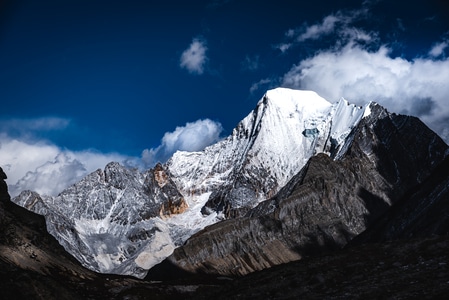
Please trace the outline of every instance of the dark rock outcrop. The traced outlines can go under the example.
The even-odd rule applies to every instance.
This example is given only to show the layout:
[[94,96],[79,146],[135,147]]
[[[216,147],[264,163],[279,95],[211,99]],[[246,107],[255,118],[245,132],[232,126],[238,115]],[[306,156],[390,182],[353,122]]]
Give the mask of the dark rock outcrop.
[[[5,182],[6,176],[2,176],[0,196],[2,200],[0,204],[0,299],[54,299],[58,297],[66,299],[80,299],[82,295],[87,295],[88,291],[76,289],[74,285],[85,280],[93,280],[96,275],[83,268],[69,255],[65,251],[51,235],[47,233],[44,217],[36,214],[9,201],[9,196]],[[56,276],[61,276],[59,281]],[[4,175],[2,170],[0,174]]]
[[267,269],[238,278],[223,280],[220,286],[206,287],[200,287],[194,295],[194,299],[348,299],[445,299],[449,290],[448,278],[449,274],[449,237],[445,236],[431,238],[368,244],[343,249],[335,251],[330,254],[318,255]]
[[0,168],[0,202],[4,202],[5,203],[9,201],[10,201],[10,196],[8,192],[8,187],[5,181],[7,179],[7,175],[6,175],[1,167]]
[[383,242],[401,239],[422,238],[436,236],[449,235],[449,155],[433,172],[426,180],[416,186],[404,195],[398,202],[393,205],[389,211],[380,218],[364,232],[352,241],[351,244],[361,244],[371,242]]
[[170,215],[183,213],[187,208],[188,206],[183,196],[181,195],[172,179],[169,176],[166,171],[161,164],[157,164],[150,172],[146,177],[145,186],[148,192],[148,196],[154,196],[160,199],[161,206],[159,212],[160,216],[170,216]]
[[247,213],[246,217],[233,219],[215,224],[194,235],[181,247],[175,250],[166,262],[191,272],[227,275],[242,275],[314,254],[342,247],[385,214],[391,205],[396,203],[408,193],[426,181],[444,159],[448,146],[434,133],[416,118],[389,113],[380,106],[372,104],[370,115],[362,120],[351,132],[352,137],[343,156],[335,160],[324,154],[319,154],[311,158],[303,170],[288,183],[276,196]]

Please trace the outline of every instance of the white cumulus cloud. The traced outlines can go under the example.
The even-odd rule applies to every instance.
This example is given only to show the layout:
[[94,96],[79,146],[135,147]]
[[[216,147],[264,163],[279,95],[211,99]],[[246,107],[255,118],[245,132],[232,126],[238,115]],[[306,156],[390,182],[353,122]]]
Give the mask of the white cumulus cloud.
[[204,72],[204,68],[207,61],[206,53],[207,49],[205,41],[198,39],[193,39],[193,40],[189,47],[181,54],[180,63],[180,67],[187,69],[191,73],[197,74],[201,74]]
[[8,183],[15,183],[27,173],[28,171],[33,170],[49,161],[53,160],[57,156],[61,149],[53,145],[45,143],[29,143],[16,139],[12,139],[3,133],[0,138],[0,163],[8,178]]
[[[321,21],[311,25],[304,24],[297,29],[290,29],[284,33],[284,41],[276,47],[283,52],[289,51],[306,42],[312,43],[316,40],[328,42],[326,48],[321,48],[314,53],[300,60],[278,79],[281,86],[302,89],[314,90],[329,101],[336,101],[342,96],[354,103],[362,105],[370,101],[375,101],[386,107],[389,111],[417,116],[449,143],[449,83],[449,59],[446,58],[445,53],[449,46],[449,41],[445,35],[429,49],[427,57],[421,55],[414,58],[406,58],[394,55],[394,46],[381,42],[379,32],[367,30],[358,26],[370,18],[369,1],[365,1],[361,9],[353,10],[341,10],[324,17]],[[265,78],[251,85],[250,91],[254,91],[267,82]],[[406,30],[402,24],[401,20],[397,20],[402,31]],[[273,78],[270,82],[277,82]]]
[[[87,169],[79,160],[75,159],[64,152],[60,152],[51,160],[45,162],[33,170],[26,172],[26,174],[15,183],[10,186],[9,191],[12,196],[19,194],[22,190],[32,190],[37,192],[42,195],[56,195],[70,185],[81,179],[81,178],[87,174]],[[14,177],[18,175],[13,172]]]
[[0,134],[0,165],[8,177],[7,181],[9,188],[9,192],[12,197],[18,195],[21,191],[29,189],[37,192],[41,194],[52,195],[56,195],[71,184],[76,182],[89,173],[99,168],[103,168],[108,163],[112,161],[116,161],[126,164],[129,158],[119,154],[113,153],[100,153],[94,150],[74,151],[62,149],[55,145],[48,142],[38,142],[21,139],[12,138],[5,134]]
[[147,167],[152,167],[158,162],[164,162],[174,153],[179,150],[184,151],[199,151],[216,142],[220,139],[220,135],[223,129],[220,123],[207,119],[202,120],[198,120],[181,127],[177,127],[173,132],[167,132],[162,139],[161,143],[158,147],[144,150],[142,154],[142,158]]
[[436,58],[437,57],[442,56],[440,55],[444,54],[445,49],[449,46],[449,42],[448,41],[444,41],[442,42],[436,43],[431,49],[429,52],[429,55]]
[[376,51],[369,51],[354,43],[350,43],[336,52],[334,48],[327,51],[321,51],[295,65],[283,76],[282,85],[296,88],[313,90],[330,101],[343,97],[355,103],[363,104],[369,101],[375,101],[388,108],[390,111],[414,115],[420,117],[428,126],[441,135],[444,140],[449,141],[449,130],[447,126],[449,119],[449,86],[447,82],[449,75],[449,59],[437,60],[426,58],[417,58],[413,60],[409,60],[399,57],[391,57],[389,48],[382,46]]
[[[10,195],[14,197],[24,190],[30,190],[35,191],[42,195],[57,195],[70,185],[76,183],[88,174],[98,169],[103,169],[108,162],[116,161],[128,167],[138,168],[153,167],[156,162],[165,162],[176,150],[198,151],[219,140],[222,129],[221,124],[208,119],[196,121],[177,128],[172,132],[168,132],[162,137],[161,145],[155,148],[143,150],[142,157],[131,157],[116,153],[105,153],[90,149],[75,151],[64,149],[46,140],[39,139],[34,133],[38,131],[52,130],[65,124],[57,120],[51,121],[39,121],[33,120],[20,120],[2,121],[7,130],[0,133],[0,166],[8,176],[7,181]],[[14,132],[15,125],[40,124],[40,130],[36,128],[25,130],[18,135],[10,136],[9,132]]]

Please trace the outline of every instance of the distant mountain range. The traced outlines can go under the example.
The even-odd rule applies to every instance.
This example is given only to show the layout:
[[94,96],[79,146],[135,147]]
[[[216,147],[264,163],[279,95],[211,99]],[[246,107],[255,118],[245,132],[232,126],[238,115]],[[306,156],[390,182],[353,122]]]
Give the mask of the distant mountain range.
[[323,253],[329,253],[348,246],[357,247],[373,242],[384,242],[407,238],[424,238],[449,234],[449,146],[416,117],[393,114],[374,102],[362,107],[352,105],[343,99],[332,105],[312,91],[299,91],[280,88],[267,92],[252,112],[237,125],[230,136],[200,152],[177,152],[166,162],[144,172],[128,169],[116,163],[110,163],[105,168],[90,174],[55,197],[25,191],[11,201],[45,217],[47,231],[84,266],[96,272],[118,274],[150,279],[179,278],[180,274],[208,274],[212,276],[240,276]]

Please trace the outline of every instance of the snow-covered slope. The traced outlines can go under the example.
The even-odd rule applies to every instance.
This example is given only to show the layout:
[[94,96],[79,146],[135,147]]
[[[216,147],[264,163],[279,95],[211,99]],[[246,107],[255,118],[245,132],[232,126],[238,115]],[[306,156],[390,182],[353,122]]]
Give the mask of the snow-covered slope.
[[343,98],[333,105],[312,91],[302,91],[279,88],[267,92],[251,113],[238,124],[229,137],[199,152],[177,152],[165,163],[143,173],[125,168],[115,163],[109,164],[105,169],[94,172],[56,197],[41,197],[34,193],[24,192],[12,201],[46,216],[48,229],[68,251],[87,267],[98,272],[124,274],[143,277],[147,270],[169,255],[189,237],[206,226],[230,217],[240,215],[277,193],[306,163],[310,157],[319,152],[324,152],[337,159],[342,155],[350,142],[350,131],[365,116],[369,114],[369,106],[361,107],[350,105]]
[[166,163],[166,167],[183,195],[194,195],[209,192],[215,192],[209,202],[210,211],[219,211],[227,203],[230,209],[253,206],[273,195],[295,174],[302,168],[310,157],[318,152],[325,152],[329,153],[335,149],[341,152],[346,138],[351,130],[370,109],[350,105],[343,99],[333,105],[312,91],[302,91],[279,88],[267,92],[257,105],[254,111],[239,123],[228,138],[207,148],[203,151],[194,153],[178,152]]
[[[297,165],[302,164],[311,154],[312,140],[301,134],[305,127],[314,123],[323,125],[332,105],[312,91],[298,91],[283,89],[268,91],[258,103],[256,109],[240,122],[228,138],[197,153],[176,152],[166,165],[169,170],[182,190],[194,192],[198,190],[214,188],[216,184],[220,185],[227,180],[232,173],[238,172],[256,165],[266,169],[271,169],[270,175],[282,185],[297,169]],[[302,153],[303,159],[299,162],[289,163],[292,153]],[[274,162],[281,163],[278,167],[272,169]]]

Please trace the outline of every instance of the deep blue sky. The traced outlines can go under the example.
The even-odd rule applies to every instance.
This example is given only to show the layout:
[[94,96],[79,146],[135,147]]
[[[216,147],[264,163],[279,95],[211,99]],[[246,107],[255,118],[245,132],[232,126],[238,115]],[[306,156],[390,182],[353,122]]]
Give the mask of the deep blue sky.
[[[289,67],[271,45],[280,40],[285,30],[300,23],[305,14],[301,6],[293,6],[277,1],[262,5],[257,2],[236,2],[215,6],[209,1],[58,1],[21,1],[8,7],[4,15],[0,43],[0,94],[2,98],[2,118],[26,118],[52,116],[72,119],[72,128],[60,135],[51,137],[57,144],[76,149],[91,147],[104,151],[118,151],[138,156],[144,148],[157,146],[165,132],[201,118],[209,118],[221,122],[226,130],[231,130],[241,118],[252,109],[264,91],[249,95],[249,88],[261,75],[241,69],[246,56],[260,55],[267,74],[282,71],[281,66],[272,66],[272,56],[281,58],[284,70]],[[180,55],[196,37],[204,39],[207,44],[208,67],[202,75],[191,74],[179,66]],[[320,9],[314,15],[319,18],[326,10]]]
[[[71,119],[71,125],[61,134],[53,133],[52,139],[59,145],[72,149],[95,148],[102,151],[116,151],[138,156],[144,148],[157,146],[164,133],[184,124],[204,117],[221,122],[227,133],[252,109],[265,90],[249,94],[249,87],[263,77],[281,75],[303,57],[316,51],[316,45],[312,44],[285,55],[272,46],[282,41],[284,33],[289,29],[318,22],[325,16],[340,9],[361,8],[360,1],[134,1],[116,1],[47,0],[43,1],[12,1],[3,6],[0,36],[0,95],[2,99],[1,118],[27,118],[53,116]],[[397,50],[410,57],[424,53],[447,28],[440,10],[446,8],[437,1],[423,1],[419,4],[397,4],[390,6],[391,0],[373,7],[374,17],[362,22],[372,23],[386,39],[400,39],[408,43]],[[180,55],[189,45],[193,38],[200,38],[206,41],[208,62],[206,71],[200,75],[191,74],[179,66]],[[257,58],[260,65],[256,71],[245,70],[242,64],[246,57]],[[400,18],[408,30],[397,37],[387,36],[398,33],[396,18]],[[429,17],[441,18],[434,22],[424,22]]]
[[[222,124],[221,137],[229,134],[237,123],[252,110],[267,89],[279,86],[313,89],[332,102],[343,96],[359,102],[378,99],[365,99],[363,84],[358,95],[342,88],[354,84],[351,80],[330,91],[325,90],[335,79],[316,87],[323,77],[319,73],[298,80],[299,68],[319,66],[320,53],[337,56],[355,55],[362,60],[361,67],[372,66],[369,75],[384,62],[369,59],[384,46],[388,53],[379,54],[387,65],[401,59],[417,70],[413,74],[423,73],[415,61],[420,59],[435,63],[436,72],[444,76],[447,63],[449,28],[449,9],[444,0],[416,1],[289,1],[283,0],[269,1],[176,1],[18,0],[0,3],[0,122],[3,139],[15,139],[32,143],[43,140],[62,149],[75,150],[94,149],[101,153],[112,152],[139,157],[144,149],[157,149],[165,133],[174,131],[176,127],[205,118]],[[384,102],[391,109],[426,117],[431,121],[441,102],[437,96],[417,91],[407,97],[409,105],[395,104],[390,93]],[[181,56],[196,40],[205,50],[200,72],[181,66]],[[330,72],[339,73],[335,61],[328,64]],[[448,114],[435,116],[442,120],[449,121]],[[363,52],[347,51],[352,47]],[[418,78],[410,86],[423,81]],[[363,56],[370,61],[365,64]]]

